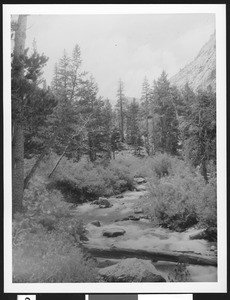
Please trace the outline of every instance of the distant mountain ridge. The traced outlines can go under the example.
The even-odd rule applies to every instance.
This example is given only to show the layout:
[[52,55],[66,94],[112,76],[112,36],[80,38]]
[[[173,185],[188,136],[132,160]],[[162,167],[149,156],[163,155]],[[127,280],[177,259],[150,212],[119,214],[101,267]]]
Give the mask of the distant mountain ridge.
[[192,62],[188,64],[183,68],[175,75],[170,78],[170,82],[180,88],[184,86],[187,82],[191,88],[196,91],[201,88],[206,89],[210,84],[214,91],[216,88],[216,37],[214,32],[210,38],[208,42],[202,47],[198,54]]

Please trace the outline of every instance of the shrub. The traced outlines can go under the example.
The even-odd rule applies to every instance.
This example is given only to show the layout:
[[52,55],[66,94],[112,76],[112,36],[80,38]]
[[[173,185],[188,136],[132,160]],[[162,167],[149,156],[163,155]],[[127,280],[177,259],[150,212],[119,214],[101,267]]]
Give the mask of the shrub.
[[210,179],[209,183],[205,185],[202,196],[201,200],[198,205],[197,212],[199,219],[201,225],[216,228],[217,224],[217,200],[216,202],[217,196],[217,188],[216,177],[215,179],[214,177]]
[[82,220],[76,216],[71,215],[70,205],[64,201],[61,193],[57,191],[47,191],[43,181],[40,177],[35,177],[28,188],[25,193],[24,202],[25,212],[22,214],[17,214],[13,221],[13,282],[86,282],[97,280],[97,273],[92,259],[86,259],[80,247],[80,242],[85,236],[85,228]]
[[153,158],[151,162],[151,166],[153,171],[159,178],[163,177],[167,175],[169,175],[171,168],[172,170],[172,165],[173,159],[172,157],[166,154],[159,154]]
[[[168,176],[163,177],[159,176],[162,172],[156,172],[157,176],[153,176],[149,184],[150,196],[153,203],[152,212],[152,218],[160,224],[161,226],[176,230],[184,230],[198,223],[204,226],[216,226],[216,193],[215,189],[216,181],[215,179],[207,185],[202,176],[193,172],[189,166],[179,159],[173,158],[170,163],[161,164],[161,166],[167,166]],[[157,168],[157,170],[162,170],[165,168]]]
[[149,157],[143,158],[134,157],[133,155],[128,155],[130,156],[125,155],[127,156],[119,156],[116,160],[112,160],[111,163],[112,166],[117,165],[119,165],[125,167],[129,172],[131,178],[136,177],[148,177],[152,175],[152,171],[150,165],[151,160],[152,162],[152,158]]
[[169,282],[187,282],[191,281],[191,275],[187,268],[187,264],[182,262],[178,262],[176,266],[172,272],[168,275]]
[[13,282],[57,282],[55,283],[64,282],[93,282],[97,281],[97,274],[94,262],[91,260],[86,260],[82,251],[71,243],[67,235],[62,232],[62,234],[54,232],[48,233],[44,231],[37,234],[29,233],[21,245],[13,245]]
[[82,161],[75,163],[72,161],[64,158],[52,178],[50,186],[61,190],[66,196],[68,201],[73,202],[80,203],[86,200],[91,200],[101,196],[110,196],[133,188],[133,177],[129,170],[128,166],[122,163],[122,161],[112,161],[106,168],[102,165],[94,164],[90,162]]

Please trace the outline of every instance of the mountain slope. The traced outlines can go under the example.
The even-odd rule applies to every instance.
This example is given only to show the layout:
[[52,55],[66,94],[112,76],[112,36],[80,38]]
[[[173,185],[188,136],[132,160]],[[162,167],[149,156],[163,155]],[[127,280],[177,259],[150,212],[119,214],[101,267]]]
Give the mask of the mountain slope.
[[213,90],[216,90],[216,38],[214,32],[211,36],[208,42],[203,46],[198,54],[192,62],[188,64],[175,75],[170,79],[171,83],[179,87],[183,87],[187,82],[193,90],[198,90],[199,88],[206,89],[208,85],[212,86]]

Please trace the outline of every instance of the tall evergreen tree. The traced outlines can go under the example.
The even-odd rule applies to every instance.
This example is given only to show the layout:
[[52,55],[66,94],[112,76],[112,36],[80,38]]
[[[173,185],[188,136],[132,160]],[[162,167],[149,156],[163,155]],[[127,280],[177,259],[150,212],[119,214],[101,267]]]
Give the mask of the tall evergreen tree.
[[149,129],[149,122],[151,115],[151,94],[149,82],[148,81],[146,76],[144,79],[144,81],[142,87],[141,106],[142,109],[141,114],[144,121],[144,128],[145,144],[146,150],[149,155],[150,152],[150,142],[149,138],[150,134]]
[[138,154],[139,147],[141,146],[141,143],[140,123],[139,117],[140,109],[139,105],[135,98],[133,98],[133,101],[128,105],[127,114],[127,143],[135,147],[135,154]]
[[173,93],[171,93],[171,89],[169,80],[167,79],[167,75],[165,71],[163,71],[160,77],[154,84],[153,97],[154,95],[154,125],[155,143],[155,147],[156,151],[166,152],[173,155],[177,154],[179,137],[179,132],[176,106],[174,102]]
[[180,119],[179,126],[182,143],[183,149],[185,141],[189,138],[189,129],[190,123],[189,119],[191,115],[193,106],[196,101],[196,96],[192,89],[189,86],[187,82],[181,92],[181,96],[182,102],[178,109],[179,111]]
[[119,122],[120,134],[121,142],[124,142],[124,123],[125,115],[124,111],[125,107],[125,101],[124,88],[124,84],[122,80],[119,80],[119,84],[117,92],[117,98],[118,98],[117,102],[117,106],[119,114]]
[[[82,91],[82,82],[84,81],[84,77],[85,73],[80,70],[81,64],[80,49],[78,45],[76,45],[73,51],[72,57],[69,57],[65,50],[63,55],[58,64],[55,65],[53,80],[51,84],[52,91],[57,99],[58,103],[53,115],[53,125],[54,133],[57,137],[56,136],[56,141],[53,145],[53,149],[60,155],[64,151],[70,155],[71,151],[69,149],[78,148],[79,142],[80,137],[78,133],[79,129],[83,126],[83,122],[84,123],[80,117],[79,106],[80,94]],[[69,145],[67,149],[66,150],[66,145]]]
[[17,29],[15,33],[15,39],[13,63],[11,78],[12,78],[12,112],[12,122],[13,120],[12,129],[12,202],[13,214],[17,212],[22,210],[22,205],[24,182],[24,142],[23,119],[23,101],[24,95],[23,91],[24,73],[24,69],[23,58],[25,47],[26,33],[27,15],[19,15],[18,20],[18,24]]
[[208,181],[207,168],[207,164],[211,159],[216,165],[216,96],[210,87],[207,91],[199,90],[195,100],[191,105],[191,109],[190,113],[186,117],[186,135],[185,148],[186,154],[195,166],[201,166],[201,173],[206,181]]

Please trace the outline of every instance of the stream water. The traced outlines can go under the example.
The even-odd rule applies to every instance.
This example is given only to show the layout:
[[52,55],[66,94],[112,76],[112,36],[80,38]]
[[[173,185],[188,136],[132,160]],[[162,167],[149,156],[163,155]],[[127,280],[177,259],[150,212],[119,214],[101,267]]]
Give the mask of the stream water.
[[[123,193],[123,198],[110,197],[109,200],[112,206],[108,208],[101,208],[97,205],[92,205],[88,203],[78,206],[77,211],[81,216],[86,224],[88,244],[109,247],[125,248],[177,252],[184,252],[191,253],[208,257],[212,257],[216,256],[212,246],[216,247],[216,243],[211,243],[205,240],[193,240],[189,239],[189,235],[196,233],[197,230],[191,229],[184,232],[176,232],[166,229],[158,227],[154,227],[149,219],[142,218],[137,221],[130,220],[122,221],[120,220],[134,214],[134,209],[143,207],[144,203],[145,186],[143,185],[140,191],[131,191]],[[187,269],[190,275],[189,281],[196,282],[213,282],[217,281],[217,268],[212,266],[188,265]],[[163,261],[159,261],[153,264],[166,280],[168,280],[168,275],[173,273],[176,263]],[[111,238],[103,236],[103,231],[113,227],[124,229],[126,233],[122,236]],[[100,228],[90,223],[96,220],[100,221]]]

